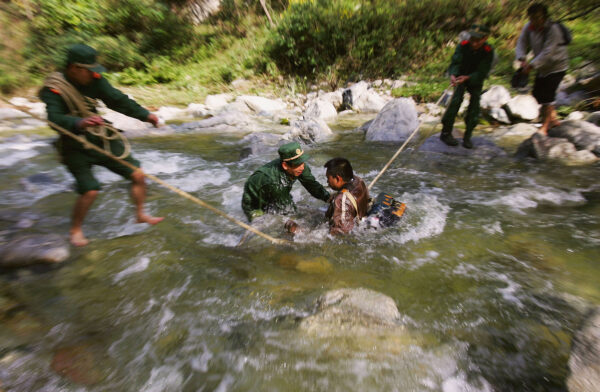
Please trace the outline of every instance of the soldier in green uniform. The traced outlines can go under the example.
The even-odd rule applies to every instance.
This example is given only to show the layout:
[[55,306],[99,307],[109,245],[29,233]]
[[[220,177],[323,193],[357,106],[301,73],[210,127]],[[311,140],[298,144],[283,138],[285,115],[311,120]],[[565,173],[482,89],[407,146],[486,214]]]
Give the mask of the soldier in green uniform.
[[[109,108],[142,121],[147,121],[158,127],[158,118],[109,84],[100,74],[106,70],[96,62],[97,52],[92,48],[83,44],[77,44],[68,48],[66,66],[64,72],[55,72],[47,78],[39,94],[42,101],[46,103],[48,120],[73,133],[85,136],[88,141],[100,147],[108,147],[114,155],[119,156],[124,152],[125,148],[122,142],[116,139],[104,142],[101,137],[88,133],[93,129],[105,126],[106,122],[98,114],[95,99],[101,99]],[[89,242],[83,234],[82,225],[86,214],[97,196],[100,187],[91,170],[93,165],[100,165],[132,181],[131,194],[136,207],[137,222],[153,224],[160,222],[163,218],[150,216],[143,211],[146,190],[143,171],[139,169],[139,162],[129,154],[124,160],[138,167],[133,170],[91,149],[86,149],[82,143],[67,136],[61,134],[57,146],[63,162],[76,180],[76,190],[80,195],[75,203],[70,231],[70,242],[76,246],[84,246]]]
[[297,179],[312,196],[327,203],[330,196],[329,192],[314,178],[308,165],[305,163],[308,158],[297,141],[281,145],[278,151],[280,157],[264,165],[255,171],[246,181],[242,198],[242,208],[249,221],[268,212],[280,213],[285,214],[296,211],[296,206],[290,194],[293,185]]
[[463,147],[472,149],[471,135],[478,122],[480,106],[480,98],[484,80],[490,71],[494,55],[492,47],[486,41],[490,32],[488,27],[480,25],[473,25],[470,31],[470,39],[461,42],[456,49],[451,61],[449,70],[451,85],[455,87],[451,101],[442,118],[443,127],[440,138],[443,142],[450,146],[458,146],[458,141],[451,135],[455,119],[462,103],[465,91],[470,93],[470,101],[465,120],[466,130],[463,137]]

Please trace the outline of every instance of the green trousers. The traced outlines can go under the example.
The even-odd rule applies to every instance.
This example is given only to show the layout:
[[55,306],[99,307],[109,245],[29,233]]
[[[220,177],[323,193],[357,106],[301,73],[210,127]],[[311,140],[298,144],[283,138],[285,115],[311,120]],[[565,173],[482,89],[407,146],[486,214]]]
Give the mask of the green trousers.
[[480,104],[480,99],[483,85],[473,86],[462,84],[456,86],[450,103],[442,118],[442,122],[443,126],[442,133],[451,133],[454,125],[455,120],[463,100],[465,91],[469,92],[470,96],[470,102],[465,117],[466,130],[464,136],[465,139],[470,139],[473,131],[479,120]]

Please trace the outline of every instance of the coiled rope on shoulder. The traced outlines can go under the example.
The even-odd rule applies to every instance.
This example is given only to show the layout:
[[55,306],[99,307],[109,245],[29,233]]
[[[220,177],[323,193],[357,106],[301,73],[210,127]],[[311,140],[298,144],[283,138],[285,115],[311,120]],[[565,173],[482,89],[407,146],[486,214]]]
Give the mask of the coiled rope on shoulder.
[[[198,198],[180,189],[173,186],[153,175],[143,172],[144,176],[183,197],[207,209],[239,226],[253,233],[266,239],[272,243],[282,245],[290,245],[291,241],[275,238],[233,217]],[[32,117],[41,121],[46,121],[52,128],[61,133],[82,143],[86,148],[90,148],[131,169],[136,170],[140,168],[122,159],[115,156],[110,151],[106,151],[90,142],[83,136],[79,136],[54,123],[40,117],[21,107],[16,106],[0,95],[0,99],[12,106],[27,113]]]
[[[63,74],[59,72],[55,72],[48,76],[44,83],[44,86],[59,91],[71,114],[83,118],[99,115],[93,111],[89,108],[96,107],[98,101],[83,95],[70,83],[65,79]],[[119,139],[123,142],[124,149],[123,153],[116,158],[122,159],[126,158],[131,153],[131,147],[130,143],[120,130],[113,127],[109,124],[86,127],[85,132],[100,138],[103,142],[103,147],[106,152],[112,153],[110,146],[110,141]],[[88,144],[84,144],[85,148],[89,148]]]

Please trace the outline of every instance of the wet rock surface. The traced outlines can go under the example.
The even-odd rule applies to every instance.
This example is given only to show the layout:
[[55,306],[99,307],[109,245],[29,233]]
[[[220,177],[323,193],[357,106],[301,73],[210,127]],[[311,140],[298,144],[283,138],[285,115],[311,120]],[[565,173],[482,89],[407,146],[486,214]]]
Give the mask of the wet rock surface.
[[294,140],[306,143],[311,143],[320,142],[326,140],[332,136],[333,132],[323,120],[315,118],[303,118],[298,120],[292,121],[290,131],[284,135],[284,139],[289,140]]
[[30,235],[23,235],[11,240],[7,243],[0,246],[0,267],[5,268],[13,268],[26,266],[39,263],[59,263],[65,261],[70,255],[69,245],[61,236],[54,234],[45,234],[37,235],[34,234]]
[[517,158],[523,158],[530,157],[542,160],[556,160],[568,165],[585,165],[594,163],[598,161],[600,154],[600,128],[588,122],[572,120],[563,122],[558,126],[550,129],[547,136],[536,133],[530,138],[524,141],[519,147],[516,154]]
[[572,121],[564,121],[558,126],[551,128],[548,132],[549,137],[564,138],[574,145],[577,150],[587,150],[593,152],[596,156],[600,156],[600,127],[586,121],[570,120]]
[[348,335],[377,334],[379,330],[401,328],[401,316],[393,299],[383,294],[363,288],[355,289],[341,289],[329,291],[319,298],[317,302],[317,312],[301,321],[300,329],[308,333],[324,336],[333,335]]
[[97,366],[99,359],[98,350],[87,344],[80,344],[78,345],[61,347],[56,350],[52,359],[51,366],[52,370],[58,374],[75,383],[85,385],[94,385],[102,380],[102,374],[97,370]]
[[397,142],[406,140],[419,124],[416,106],[413,100],[408,98],[400,98],[391,101],[386,104],[371,123],[366,132],[366,140],[371,141],[388,141]]
[[[460,144],[457,146],[449,146],[440,140],[440,133],[427,138],[419,148],[419,151],[424,152],[429,152],[445,154],[449,155],[468,156],[483,158],[490,158],[507,156],[506,152],[491,141],[482,137],[472,137],[471,141],[473,145],[472,149],[465,148]],[[459,135],[458,139],[461,144],[462,138]],[[455,133],[454,137],[458,137]]]
[[569,392],[597,392],[600,385],[600,307],[595,307],[588,313],[580,330],[576,332],[572,344],[571,354],[569,360],[569,366],[570,374],[567,383]]

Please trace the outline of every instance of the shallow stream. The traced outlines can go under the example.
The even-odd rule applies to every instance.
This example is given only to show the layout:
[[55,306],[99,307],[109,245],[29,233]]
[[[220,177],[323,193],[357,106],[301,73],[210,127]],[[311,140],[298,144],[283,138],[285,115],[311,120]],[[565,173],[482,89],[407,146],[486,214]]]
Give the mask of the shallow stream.
[[[20,304],[14,316],[0,320],[0,389],[20,391],[565,391],[570,342],[587,306],[600,304],[600,202],[599,167],[566,167],[551,163],[519,162],[509,157],[490,160],[419,152],[414,146],[402,154],[371,192],[389,192],[408,205],[399,227],[375,231],[362,230],[343,238],[330,238],[321,219],[323,203],[313,198],[297,183],[292,194],[299,207],[298,223],[311,229],[297,235],[294,247],[274,246],[255,236],[236,248],[244,230],[159,186],[150,183],[147,204],[150,213],[167,218],[155,227],[135,224],[126,181],[102,168],[95,171],[104,188],[84,223],[86,235],[93,241],[84,249],[73,249],[70,259],[59,266],[7,271],[0,275],[1,298]],[[134,155],[146,171],[243,220],[240,201],[245,179],[260,165],[274,158],[276,153],[239,160],[241,135],[187,133],[133,140]],[[68,234],[70,213],[75,199],[70,174],[58,163],[49,138],[16,138],[0,141],[0,231],[9,230],[18,216],[28,216],[37,223],[24,231]],[[365,287],[388,295],[397,303],[407,335],[379,342],[356,338],[331,339],[309,336],[297,329],[299,320],[315,312],[314,301],[328,289]],[[364,142],[363,135],[348,130],[356,125],[345,123],[337,126],[335,140],[309,147],[311,169],[319,181],[326,184],[323,165],[329,158],[342,155],[351,161],[357,174],[369,183],[399,146]],[[62,376],[52,369],[60,352],[78,352],[84,374]],[[262,227],[270,234],[281,237],[284,217],[272,216]],[[42,172],[52,181],[29,187],[22,179]]]

